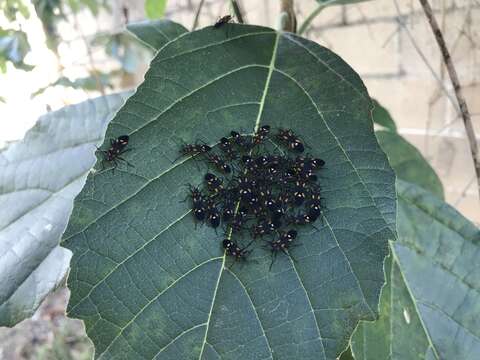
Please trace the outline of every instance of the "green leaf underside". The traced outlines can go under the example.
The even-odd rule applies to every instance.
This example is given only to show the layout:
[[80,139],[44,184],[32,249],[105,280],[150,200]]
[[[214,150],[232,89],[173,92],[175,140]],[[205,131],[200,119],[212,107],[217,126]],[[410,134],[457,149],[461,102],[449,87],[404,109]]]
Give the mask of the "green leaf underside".
[[79,193],[85,181],[88,172],[95,162],[94,145],[101,141],[108,121],[124,102],[127,94],[123,93],[91,100],[53,112],[48,113],[40,118],[32,129],[28,131],[23,140],[12,144],[0,152],[0,326],[12,326],[32,315],[45,297],[61,283],[68,271],[71,254],[69,250],[59,247],[60,238],[67,224],[75,196]]
[[399,180],[397,186],[399,199],[398,212],[398,228],[399,240],[392,245],[393,260],[386,262],[386,275],[389,282],[382,292],[380,311],[380,320],[374,323],[361,323],[352,339],[352,347],[356,360],[373,359],[466,359],[477,359],[480,352],[480,272],[477,264],[480,253],[480,231],[472,224],[452,208],[431,194],[417,186]]
[[[91,175],[78,199],[62,244],[74,252],[68,285],[72,291],[67,313],[85,321],[87,332],[95,344],[97,358],[192,359],[333,359],[345,349],[349,338],[359,319],[376,318],[380,288],[384,282],[383,261],[388,249],[387,240],[395,238],[395,204],[394,175],[376,141],[369,116],[371,104],[365,88],[357,75],[337,56],[316,44],[293,35],[253,26],[229,25],[219,30],[208,28],[183,35],[163,47],[153,61],[143,83],[110,123],[106,138],[128,133],[132,150],[124,157],[135,166]],[[195,227],[186,197],[187,189],[184,184],[200,184],[205,170],[195,159],[184,158],[173,163],[181,145],[199,139],[212,145],[232,129],[250,132],[262,124],[294,129],[308,146],[308,152],[327,161],[321,181],[327,209],[323,221],[299,234],[299,246],[290,251],[297,262],[280,255],[269,273],[270,253],[257,247],[244,265],[225,258],[220,242],[224,236],[203,225]]]
[[436,173],[427,161],[419,151],[399,134],[394,132],[378,130],[375,133],[380,146],[387,155],[390,163],[396,174],[397,178],[418,185],[431,192],[443,200],[444,197],[443,187],[441,181]]
[[179,24],[165,19],[160,20],[148,21],[132,23],[127,25],[127,29],[137,37],[141,41],[155,50],[159,49],[167,43],[188,31],[186,28]]

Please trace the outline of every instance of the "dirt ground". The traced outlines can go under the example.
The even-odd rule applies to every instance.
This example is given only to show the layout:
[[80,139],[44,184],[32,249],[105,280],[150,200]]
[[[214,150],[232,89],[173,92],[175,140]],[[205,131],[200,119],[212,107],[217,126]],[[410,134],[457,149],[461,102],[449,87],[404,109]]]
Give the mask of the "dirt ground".
[[82,321],[66,318],[65,311],[69,295],[67,288],[61,288],[47,298],[32,318],[24,321],[12,328],[0,328],[0,360],[22,360],[26,359],[43,360],[91,360],[93,353],[93,346],[86,336]]

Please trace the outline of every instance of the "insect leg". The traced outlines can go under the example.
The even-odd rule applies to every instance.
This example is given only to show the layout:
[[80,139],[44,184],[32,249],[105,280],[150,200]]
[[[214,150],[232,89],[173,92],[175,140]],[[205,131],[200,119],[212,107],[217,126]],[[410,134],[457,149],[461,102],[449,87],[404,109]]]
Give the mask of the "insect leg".
[[278,252],[274,251],[272,253],[272,259],[269,269],[270,272],[271,270],[271,269],[276,259],[277,253]]
[[116,156],[116,159],[124,161],[128,166],[135,167],[135,166],[123,158],[119,156]]

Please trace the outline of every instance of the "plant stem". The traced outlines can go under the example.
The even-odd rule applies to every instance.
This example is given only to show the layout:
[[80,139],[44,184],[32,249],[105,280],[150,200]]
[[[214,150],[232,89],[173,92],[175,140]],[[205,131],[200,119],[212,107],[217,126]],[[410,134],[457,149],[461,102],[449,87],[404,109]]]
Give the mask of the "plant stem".
[[422,6],[442,55],[446,67],[451,81],[460,110],[466,131],[472,157],[474,164],[477,180],[479,193],[480,195],[480,163],[478,146],[470,114],[463,93],[456,70],[454,66],[448,49],[445,42],[443,35],[435,18],[431,7],[428,0],[419,0]]
[[201,0],[198,6],[195,14],[194,21],[192,27],[192,31],[194,31],[198,25],[198,22],[202,7],[203,7],[205,0]]
[[294,8],[294,0],[281,0],[281,12],[280,27],[282,31],[286,31],[296,33],[297,23]]
[[242,24],[244,23],[244,19],[242,13],[238,4],[236,0],[230,0],[231,5],[233,9],[237,22]]
[[300,35],[304,33],[310,25],[312,21],[316,18],[323,9],[332,4],[336,2],[338,0],[330,0],[319,4],[315,10],[306,18],[300,27],[298,31],[299,36]]

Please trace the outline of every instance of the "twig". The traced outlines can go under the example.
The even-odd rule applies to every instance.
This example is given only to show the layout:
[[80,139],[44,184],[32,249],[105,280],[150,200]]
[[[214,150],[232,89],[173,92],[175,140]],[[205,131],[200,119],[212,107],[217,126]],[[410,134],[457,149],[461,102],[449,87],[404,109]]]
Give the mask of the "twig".
[[280,9],[280,28],[282,31],[286,31],[294,33],[296,32],[297,23],[294,8],[294,0],[281,0]]
[[315,18],[319,15],[322,10],[328,6],[336,2],[338,0],[331,0],[319,4],[315,10],[306,18],[300,27],[298,31],[299,35],[303,34],[307,29]]
[[473,176],[469,182],[467,184],[462,191],[460,195],[455,201],[453,204],[456,208],[459,205],[466,196],[469,189],[474,182],[475,180],[475,176]]
[[439,77],[417,43],[414,37],[404,22],[403,17],[405,16],[401,12],[397,0],[394,0],[394,4],[396,8],[398,15],[398,22],[399,24],[405,32],[410,41],[412,45],[427,67],[430,71],[432,75],[438,83],[439,87],[445,94],[455,109],[459,111],[457,103],[450,93],[446,88],[443,82]]
[[239,5],[236,0],[230,0],[231,5],[238,23],[244,24],[244,19]]
[[470,114],[462,91],[456,70],[453,64],[449,51],[447,47],[441,31],[435,18],[428,0],[419,0],[422,6],[436,40],[439,47],[446,67],[452,84],[454,89],[456,98],[459,106],[469,143],[477,179],[479,194],[480,192],[480,163],[478,146]]
[[192,31],[194,31],[198,25],[199,18],[201,11],[202,8],[204,4],[205,0],[201,0],[198,6],[195,14],[194,21],[192,27]]

